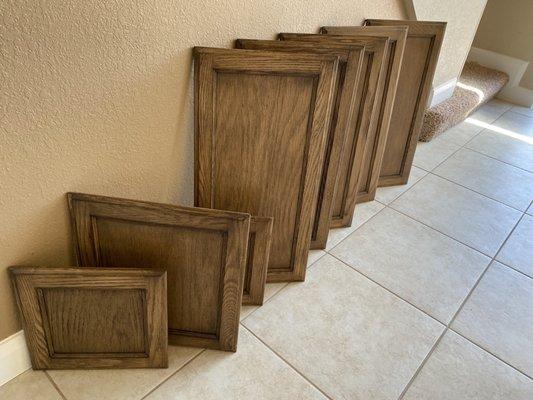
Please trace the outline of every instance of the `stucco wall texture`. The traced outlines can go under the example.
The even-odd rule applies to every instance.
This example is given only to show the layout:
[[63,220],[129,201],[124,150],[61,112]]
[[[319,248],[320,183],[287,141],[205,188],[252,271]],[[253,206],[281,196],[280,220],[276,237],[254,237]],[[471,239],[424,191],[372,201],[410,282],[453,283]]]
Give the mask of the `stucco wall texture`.
[[266,0],[189,1],[179,0],[99,0],[69,1],[3,0],[0,4],[0,288],[0,340],[20,330],[6,268],[11,265],[61,266],[74,264],[65,195],[68,190],[188,205],[193,205],[193,111],[191,47],[196,45],[229,47],[237,37],[271,39],[279,31],[316,32],[321,25],[361,24],[364,18],[405,18],[402,0]]
[[444,1],[426,0],[406,0],[406,8],[411,18],[416,20],[443,21],[447,22],[446,32],[441,49],[433,83],[434,88],[447,82],[459,76],[462,70],[484,10],[487,0],[448,0]]

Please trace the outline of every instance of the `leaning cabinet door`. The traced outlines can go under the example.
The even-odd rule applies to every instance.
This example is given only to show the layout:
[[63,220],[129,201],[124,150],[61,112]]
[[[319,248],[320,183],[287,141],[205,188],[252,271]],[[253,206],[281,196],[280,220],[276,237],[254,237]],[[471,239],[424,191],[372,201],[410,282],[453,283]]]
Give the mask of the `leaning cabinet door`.
[[164,368],[168,367],[167,348],[166,275],[164,271],[151,269],[81,268],[11,267],[10,272],[33,369],[135,368]]
[[168,310],[169,342],[173,344],[203,347],[232,351],[236,349],[250,219],[249,214],[191,208],[98,196],[70,193],[68,197],[79,265],[85,267],[145,267],[166,269],[168,277]]
[[379,186],[385,186],[405,184],[408,180],[418,139],[420,133],[442,42],[446,26],[445,22],[406,21],[400,20],[375,20],[371,19],[365,21],[365,25],[376,26],[408,26],[408,33],[397,90],[398,98],[394,105],[391,120],[391,126],[385,150],[379,181]]
[[[321,32],[333,38],[348,43],[362,37],[384,37],[388,39],[388,54],[384,61],[386,70],[383,83],[381,104],[377,118],[376,136],[373,141],[368,141],[363,166],[358,185],[357,203],[373,200],[378,186],[386,144],[390,128],[390,122],[395,101],[398,82],[408,30],[408,26],[338,26],[336,27],[322,27]],[[345,35],[345,39],[341,36],[336,35]],[[402,97],[398,96],[398,102]]]
[[235,49],[195,48],[195,55],[195,174],[195,202],[197,206],[246,212],[258,216],[273,217],[272,239],[267,280],[272,281],[295,281],[304,279],[327,136],[330,120],[338,60],[329,56],[306,54],[293,54]]
[[332,208],[330,227],[334,228],[350,226],[352,222],[354,211],[358,196],[358,189],[362,181],[367,182],[371,169],[365,168],[366,153],[380,152],[372,145],[376,142],[380,143],[377,119],[383,96],[383,85],[388,48],[388,38],[370,37],[353,38],[351,42],[340,40],[336,41],[334,37],[327,35],[288,33],[279,33],[280,39],[290,41],[303,41],[322,45],[326,44],[350,46],[359,45],[365,47],[361,76],[361,83],[357,85],[355,113],[350,122],[350,127],[346,137],[343,152],[341,156]]

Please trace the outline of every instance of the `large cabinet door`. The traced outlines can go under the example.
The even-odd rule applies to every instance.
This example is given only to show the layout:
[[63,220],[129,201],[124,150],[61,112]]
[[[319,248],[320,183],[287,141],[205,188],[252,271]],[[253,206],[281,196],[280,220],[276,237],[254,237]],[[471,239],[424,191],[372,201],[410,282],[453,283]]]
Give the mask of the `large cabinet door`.
[[346,35],[350,37],[342,41],[351,42],[351,38],[372,36],[389,38],[388,53],[384,62],[386,70],[383,82],[381,104],[376,118],[377,122],[375,139],[367,143],[360,180],[358,186],[357,203],[373,200],[378,186],[385,150],[386,143],[391,130],[390,126],[393,108],[395,103],[398,83],[408,30],[407,26],[349,26],[345,27],[323,27],[320,32],[331,35]]
[[357,201],[359,183],[368,181],[368,176],[362,176],[365,170],[364,166],[365,154],[372,151],[371,146],[379,135],[377,118],[383,96],[383,83],[386,70],[384,62],[387,58],[388,48],[388,38],[382,37],[367,37],[353,38],[350,43],[345,42],[350,38],[338,38],[327,35],[310,34],[280,33],[280,39],[294,41],[304,41],[318,44],[322,43],[352,45],[363,45],[365,49],[365,56],[363,60],[362,75],[362,84],[358,86],[358,92],[356,98],[360,100],[356,108],[356,116],[349,129],[340,163],[334,200],[330,227],[343,227],[351,225],[354,211]]
[[242,297],[250,222],[249,214],[225,211],[200,209],[84,194],[70,193],[68,197],[75,242],[78,265],[84,267],[104,267],[123,268],[136,267],[165,269],[168,277],[168,312],[169,344],[203,347],[231,351],[236,351],[241,301]]
[[267,281],[296,281],[304,279],[327,136],[330,122],[338,63],[337,58],[323,55],[301,54],[234,49],[195,48],[195,202],[197,206],[248,212],[256,216],[274,217]]
[[435,22],[392,20],[378,20],[371,19],[364,21],[367,26],[408,26],[408,33],[397,90],[399,99],[395,103],[391,120],[392,127],[386,144],[379,182],[379,186],[399,185],[407,183],[411,168],[426,108],[446,26],[446,22]]
[[339,65],[334,96],[334,106],[331,124],[329,130],[320,183],[319,194],[316,208],[311,236],[311,249],[325,249],[329,232],[333,201],[338,171],[345,141],[349,128],[357,122],[358,114],[355,107],[362,100],[356,96],[361,93],[358,88],[363,82],[361,71],[363,66],[364,46],[357,45],[349,46],[326,43],[313,43],[300,41],[254,40],[238,39],[235,47],[256,50],[265,50],[295,53],[305,53],[324,54],[339,57]]

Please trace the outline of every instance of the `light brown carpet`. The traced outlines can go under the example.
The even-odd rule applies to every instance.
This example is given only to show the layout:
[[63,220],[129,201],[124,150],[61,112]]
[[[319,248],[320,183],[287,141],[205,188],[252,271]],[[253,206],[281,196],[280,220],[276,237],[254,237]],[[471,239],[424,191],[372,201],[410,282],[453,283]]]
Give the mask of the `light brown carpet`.
[[485,67],[473,62],[467,62],[464,67],[453,94],[450,98],[434,107],[428,109],[425,113],[423,124],[419,139],[421,141],[427,142],[438,135],[466,119],[472,112],[495,96],[505,85],[508,81],[509,77],[506,73]]

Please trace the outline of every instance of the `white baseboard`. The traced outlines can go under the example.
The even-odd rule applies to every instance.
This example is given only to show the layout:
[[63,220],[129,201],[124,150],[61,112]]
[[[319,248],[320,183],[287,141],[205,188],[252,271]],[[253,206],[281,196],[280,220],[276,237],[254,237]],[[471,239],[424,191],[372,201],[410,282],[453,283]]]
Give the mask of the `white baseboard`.
[[456,86],[457,82],[457,78],[454,78],[432,89],[429,102],[429,107],[433,107],[437,105],[446,100],[452,96]]
[[531,107],[533,104],[533,90],[528,89],[520,86],[520,82],[530,62],[480,48],[472,47],[469,53],[467,60],[476,62],[484,66],[505,72],[509,75],[509,81],[496,97],[526,107]]
[[22,330],[18,332],[0,342],[0,386],[4,384],[30,368],[31,368],[31,363],[23,331]]

